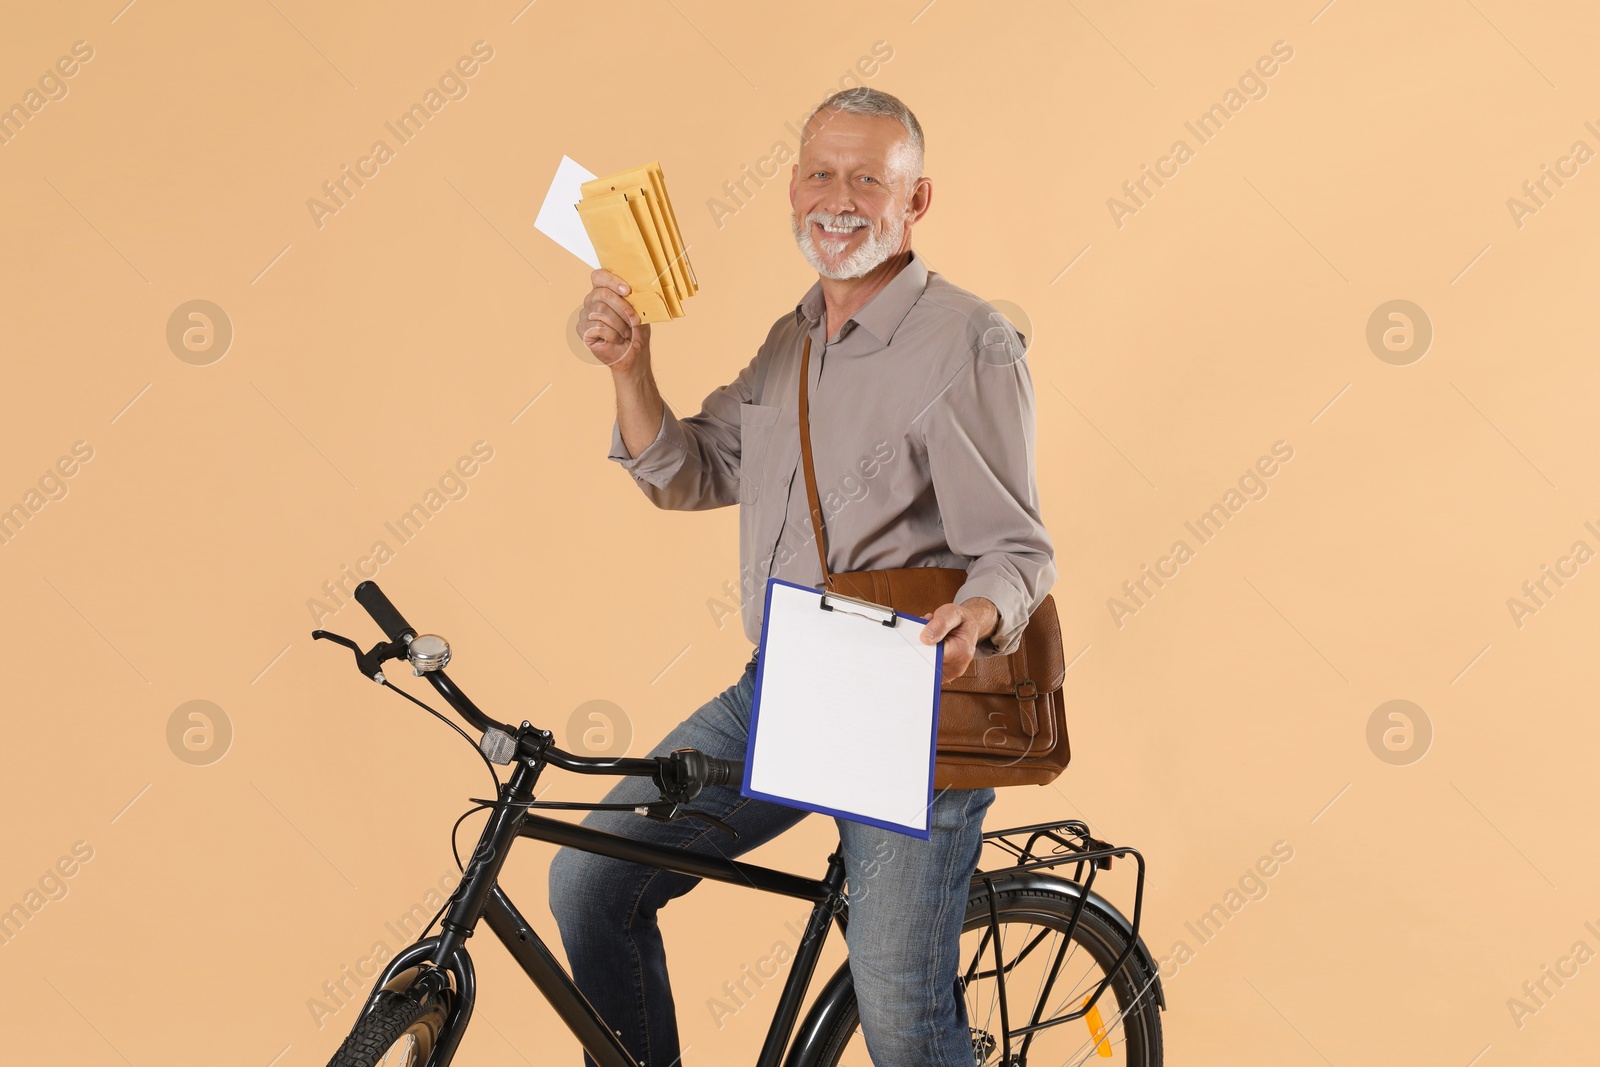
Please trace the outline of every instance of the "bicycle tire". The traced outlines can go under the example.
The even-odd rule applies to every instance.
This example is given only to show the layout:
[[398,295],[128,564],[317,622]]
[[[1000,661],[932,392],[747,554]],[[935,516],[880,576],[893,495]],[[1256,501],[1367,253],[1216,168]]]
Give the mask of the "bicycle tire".
[[[1113,978],[1097,1007],[1114,998],[1116,1008],[1102,1015],[1114,1017],[1110,1026],[1120,1026],[1122,1037],[1114,1039],[1108,1031],[1103,1043],[1121,1052],[1125,1067],[1161,1067],[1163,1055],[1160,1009],[1155,992],[1155,973],[1148,974],[1137,949]],[[1026,923],[1065,933],[1078,899],[1075,895],[1039,886],[1036,881],[1028,886],[1009,889],[996,886],[995,903],[1001,927]],[[1093,900],[1086,902],[1073,933],[1072,945],[1082,948],[1102,971],[1108,970],[1126,944],[1120,922],[1104,913]],[[838,1067],[847,1062],[855,1066],[869,1062],[864,1043],[859,1037],[859,1011],[852,991],[843,1003],[825,1039],[818,1046],[815,1067]],[[972,1004],[968,1004],[968,1023],[974,1034],[974,1062],[982,1067],[999,1067],[1005,1043],[997,1033],[976,1025]],[[1056,1030],[1085,1026],[1091,1035],[1081,1039],[1081,1051],[1067,1063],[1102,1062],[1095,1054],[1100,1044],[1085,1023],[1066,1022],[1039,1032],[1036,1041]],[[987,895],[978,892],[970,899],[962,933],[985,930],[990,921]],[[855,1038],[857,1049],[846,1062],[843,1056]],[[1054,1067],[1061,1059],[1043,1060]],[[963,941],[964,958],[969,943]]]
[[[329,1062],[328,1067],[418,1067],[427,1062],[449,1013],[448,993],[420,996],[414,991],[382,990],[376,996],[372,1008],[361,1017]],[[399,1058],[389,1058],[398,1050]]]

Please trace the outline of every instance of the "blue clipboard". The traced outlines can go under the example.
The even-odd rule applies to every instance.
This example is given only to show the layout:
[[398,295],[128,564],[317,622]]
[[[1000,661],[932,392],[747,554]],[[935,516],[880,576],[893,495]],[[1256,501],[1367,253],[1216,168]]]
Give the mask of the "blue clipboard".
[[[751,783],[760,724],[763,690],[769,660],[767,654],[773,592],[781,585],[817,596],[824,607],[831,606],[848,611],[858,607],[865,607],[888,618],[895,617],[926,624],[928,619],[864,601],[769,576],[764,596],[763,619],[741,791],[742,795],[828,815],[893,831],[926,840],[931,836],[929,828],[883,820],[818,803],[812,803],[753,789]],[[932,805],[934,794],[933,784],[939,716],[940,679],[942,678],[944,641],[940,640],[934,647],[934,676],[932,716],[928,738],[927,786],[924,811],[925,818]],[[828,744],[828,739],[819,737],[818,744]]]

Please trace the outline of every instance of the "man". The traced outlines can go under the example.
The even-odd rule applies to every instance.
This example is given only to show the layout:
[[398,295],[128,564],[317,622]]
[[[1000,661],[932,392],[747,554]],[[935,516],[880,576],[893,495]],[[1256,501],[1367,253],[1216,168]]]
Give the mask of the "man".
[[[904,103],[878,90],[855,88],[829,96],[808,118],[789,188],[795,239],[820,279],[773,327],[754,358],[731,383],[707,395],[699,414],[680,420],[662,400],[651,371],[650,331],[628,305],[622,279],[598,269],[578,327],[584,342],[612,372],[618,406],[610,454],[658,507],[693,511],[739,503],[742,615],[747,639],[759,645],[764,588],[769,574],[818,588],[822,581],[799,456],[798,379],[802,340],[810,334],[810,430],[832,571],[908,566],[960,567],[969,573],[955,600],[934,612],[923,640],[945,640],[944,677],[962,675],[976,655],[1009,654],[1056,577],[1052,543],[1040,521],[1034,470],[1033,390],[1020,339],[986,303],[931,271],[911,249],[911,230],[932,204],[921,127]],[[940,791],[932,805],[929,841],[839,819],[850,904],[847,946],[868,1050],[877,1067],[973,1064],[964,1008],[954,991],[965,902],[993,789]],[[675,1067],[681,1050],[656,911],[699,879],[562,848],[550,868],[551,902],[577,983],[633,1054],[650,1067]],[[698,819],[662,824],[627,812],[591,812],[586,825],[691,851],[734,856],[771,839],[808,815],[805,811],[741,796],[736,788],[714,786],[694,802],[739,830],[736,845]],[[744,758],[757,656],[753,654],[740,679],[669,732],[651,754],[686,745],[723,758]],[[656,800],[648,779],[628,778],[605,798],[611,803]],[[847,744],[848,738],[817,737],[818,746]]]

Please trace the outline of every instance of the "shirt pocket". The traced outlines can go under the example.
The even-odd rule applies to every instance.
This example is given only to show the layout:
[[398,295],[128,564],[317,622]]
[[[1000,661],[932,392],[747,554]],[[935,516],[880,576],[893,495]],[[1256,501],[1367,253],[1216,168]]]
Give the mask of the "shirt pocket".
[[762,483],[765,479],[765,469],[769,446],[780,409],[776,406],[742,403],[740,407],[740,429],[741,451],[739,489],[739,502],[746,505],[755,503],[759,497]]

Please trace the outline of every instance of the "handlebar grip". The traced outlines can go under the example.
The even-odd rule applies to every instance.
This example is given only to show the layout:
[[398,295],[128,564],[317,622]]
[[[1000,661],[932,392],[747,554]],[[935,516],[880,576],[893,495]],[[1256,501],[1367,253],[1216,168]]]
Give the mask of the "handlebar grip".
[[745,761],[720,759],[688,747],[675,749],[667,756],[655,757],[661,767],[657,780],[666,795],[682,801],[692,800],[704,787],[742,784]]
[[744,760],[729,760],[706,756],[705,761],[706,765],[703,784],[707,786],[736,785],[742,784],[744,765]]
[[369,580],[359,583],[354,592],[354,597],[392,641],[402,641],[405,635],[415,636],[417,632],[403,617],[375,582]]

